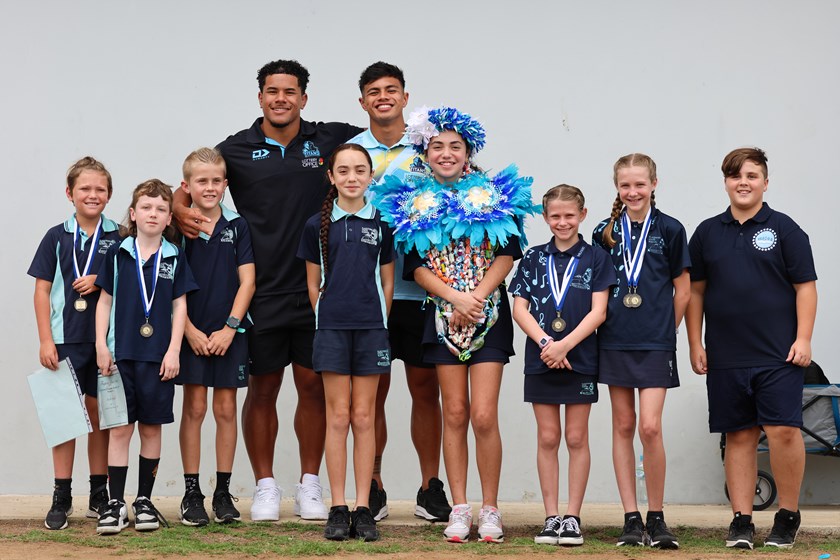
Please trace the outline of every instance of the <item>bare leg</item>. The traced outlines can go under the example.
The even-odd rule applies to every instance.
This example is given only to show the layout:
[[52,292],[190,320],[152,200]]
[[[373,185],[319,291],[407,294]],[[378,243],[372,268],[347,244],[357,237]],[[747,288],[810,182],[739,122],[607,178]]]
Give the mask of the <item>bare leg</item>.
[[559,465],[558,454],[562,431],[560,416],[560,405],[533,403],[532,405],[537,424],[537,468],[546,516],[556,516],[559,512],[558,504],[559,498]]
[[502,457],[502,447],[498,419],[498,402],[503,369],[503,364],[490,362],[472,365],[470,369],[470,396],[471,400],[470,417],[476,444],[476,461],[482,487],[482,506],[487,505],[497,507],[498,494]]
[[[381,374],[379,378],[375,404],[376,408],[375,413],[375,457],[372,478],[377,481],[380,488],[384,488],[381,476],[381,462],[387,442],[388,433],[385,412],[385,404],[390,387],[391,378],[391,374]],[[370,486],[370,482],[368,482],[368,491]]]
[[182,415],[179,432],[179,437],[184,474],[199,473],[200,463],[201,437],[201,428],[207,409],[207,387],[195,384],[184,384],[183,389],[183,402]]
[[581,510],[589,475],[591,463],[588,433],[588,426],[591,404],[571,404],[565,406],[566,430],[565,440],[569,455],[568,486],[568,492],[569,496],[566,514],[580,517]]
[[648,502],[650,511],[663,511],[666,466],[666,458],[663,441],[662,428],[662,414],[667,390],[663,388],[646,388],[639,390],[639,435],[643,448],[645,479]]
[[[419,459],[421,475],[421,486],[424,490],[428,488],[428,480],[439,477],[442,431],[442,420],[440,400],[440,390],[436,370],[432,368],[421,368],[405,364],[408,388],[412,398],[411,421],[411,437]],[[377,409],[377,424],[380,422]]]
[[724,462],[727,486],[733,513],[740,512],[744,515],[752,515],[757,475],[757,461],[756,450],[760,434],[759,426],[726,434],[726,445]]
[[326,404],[326,415],[327,419],[325,442],[326,464],[332,500],[332,506],[343,505],[347,504],[345,492],[347,459],[347,439],[350,423],[351,391],[351,376],[328,372],[322,372]]
[[220,472],[232,472],[236,446],[237,434],[236,411],[237,406],[236,399],[236,388],[213,388],[213,410],[216,427],[215,447],[216,451],[216,469]]
[[369,507],[369,498],[370,482],[373,471],[374,457],[376,451],[375,416],[375,406],[380,375],[368,375],[366,376],[353,376],[352,381],[352,393],[350,417],[354,440],[354,447],[353,451],[356,492],[355,507]]
[[256,480],[273,477],[273,469],[274,451],[278,430],[278,420],[276,406],[277,400],[283,377],[283,370],[273,372],[261,375],[249,376],[248,390],[242,412],[243,437],[254,475]]
[[636,424],[635,401],[635,389],[615,386],[609,386],[612,415],[612,450],[614,469],[620,497],[625,513],[638,511],[635,487],[635,454],[633,446],[633,440]]
[[54,468],[54,477],[60,479],[67,479],[72,478],[75,450],[75,439],[72,439],[52,448],[52,453]]
[[161,439],[162,429],[161,425],[154,425],[138,423],[138,430],[140,437],[140,456],[152,459],[160,458],[161,454]]
[[771,466],[777,486],[780,507],[790,511],[798,511],[798,500],[800,493],[800,489],[804,474],[805,460],[805,452],[803,438],[799,428],[787,426],[768,426],[763,427],[768,437]]
[[467,435],[470,418],[470,404],[468,386],[467,367],[460,365],[438,365],[437,369],[442,398],[443,426],[442,438],[444,462],[454,504],[467,504],[466,489],[468,458]]
[[92,426],[93,430],[88,436],[87,447],[90,475],[103,475],[107,474],[107,460],[109,433],[107,430],[103,431],[99,429],[98,403],[96,398],[85,395],[85,403]]
[[108,466],[128,466],[128,457],[130,441],[134,432],[134,423],[123,426],[116,427],[110,429],[110,438],[108,450]]
[[309,368],[293,363],[292,365],[295,385],[298,393],[298,403],[295,414],[294,423],[295,432],[298,440],[302,482],[302,475],[307,473],[316,475],[319,473],[324,452],[324,444],[326,432],[326,407],[322,377]]

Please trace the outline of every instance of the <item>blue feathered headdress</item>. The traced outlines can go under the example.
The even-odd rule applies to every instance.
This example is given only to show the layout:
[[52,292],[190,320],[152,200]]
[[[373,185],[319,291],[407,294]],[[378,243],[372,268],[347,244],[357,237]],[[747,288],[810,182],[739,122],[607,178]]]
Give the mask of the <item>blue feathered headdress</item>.
[[414,183],[404,183],[392,175],[386,175],[383,182],[371,185],[368,191],[371,195],[371,202],[380,210],[382,217],[393,229],[395,244],[398,250],[407,253],[415,247],[422,255],[433,246],[440,248],[449,241],[444,232],[444,216],[450,204],[451,193],[431,178],[421,179]]
[[446,231],[449,237],[453,239],[469,236],[472,244],[480,244],[486,235],[491,244],[505,246],[512,235],[518,236],[522,248],[528,247],[524,229],[524,219],[527,214],[536,214],[541,206],[532,204],[530,187],[533,182],[532,177],[520,177],[516,166],[512,164],[491,178],[482,173],[469,174],[457,183],[457,190],[452,193],[449,203],[449,210],[444,219]]
[[425,150],[433,137],[446,130],[452,130],[461,135],[473,154],[481,150],[485,144],[485,130],[480,122],[467,113],[461,112],[454,108],[443,106],[434,109],[424,106],[412,112],[407,120],[406,131],[410,140],[420,152]]

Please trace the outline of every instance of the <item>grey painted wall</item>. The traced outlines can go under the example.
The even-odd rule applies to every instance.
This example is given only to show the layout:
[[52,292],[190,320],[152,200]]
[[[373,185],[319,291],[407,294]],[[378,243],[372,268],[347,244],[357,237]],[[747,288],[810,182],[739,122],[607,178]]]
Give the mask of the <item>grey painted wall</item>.
[[[586,235],[609,210],[614,196],[610,168],[618,156],[635,150],[649,153],[659,164],[658,204],[682,221],[690,234],[699,222],[727,206],[719,165],[724,154],[738,145],[759,145],[769,153],[771,178],[767,201],[795,218],[811,236],[820,276],[820,304],[812,351],[833,381],[840,382],[840,360],[831,341],[839,297],[826,281],[839,273],[830,255],[830,241],[838,235],[834,209],[840,207],[836,179],[840,39],[834,25],[840,16],[840,4],[831,1],[589,2],[450,2],[390,3],[254,1],[235,5],[215,0],[122,2],[49,0],[38,4],[5,2],[0,28],[2,87],[0,110],[7,238],[2,246],[3,278],[0,367],[6,381],[0,400],[5,425],[0,434],[0,494],[44,494],[50,491],[52,469],[24,377],[38,366],[38,347],[31,297],[34,282],[25,273],[42,234],[72,211],[63,194],[64,170],[79,157],[89,153],[105,162],[115,178],[115,193],[106,213],[122,219],[133,186],[153,175],[177,185],[182,159],[195,147],[214,144],[258,117],[256,70],[269,59],[299,58],[313,74],[304,119],[367,122],[356,100],[358,74],[368,63],[385,58],[406,70],[411,107],[447,102],[480,117],[488,130],[488,144],[478,163],[497,170],[514,161],[535,178],[535,198],[559,181],[579,185],[587,195],[590,217],[584,225]],[[678,355],[683,387],[669,393],[664,418],[668,467],[667,502],[723,503],[723,475],[716,437],[707,432],[704,381],[690,371],[685,334],[680,334]],[[521,358],[515,357],[506,370],[500,406],[505,453],[501,489],[502,500],[540,500],[535,464],[535,424],[530,408],[522,402]],[[410,402],[400,365],[396,365],[388,407],[390,440],[383,465],[386,487],[393,498],[412,498],[420,480],[405,413]],[[592,467],[587,501],[618,502],[611,463],[609,402],[605,394],[591,415]],[[280,484],[290,493],[298,476],[297,449],[291,426],[295,395],[291,382],[284,385],[278,405],[281,429],[275,468]],[[804,503],[840,503],[836,460],[809,456],[803,496]],[[175,495],[183,491],[176,425],[165,428],[163,457],[156,492]],[[244,448],[240,443],[233,481],[234,494],[249,495],[253,481]],[[204,438],[203,481],[214,473],[211,421]],[[82,444],[77,452],[76,490],[85,491],[86,461]],[[548,231],[540,219],[529,222],[532,243],[548,238]],[[478,498],[478,476],[471,472],[469,497]]]

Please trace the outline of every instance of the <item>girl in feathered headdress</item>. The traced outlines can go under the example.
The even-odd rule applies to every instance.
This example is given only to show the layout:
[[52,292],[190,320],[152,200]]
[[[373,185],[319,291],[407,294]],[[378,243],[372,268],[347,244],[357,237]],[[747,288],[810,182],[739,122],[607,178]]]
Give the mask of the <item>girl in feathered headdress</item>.
[[409,185],[391,177],[373,188],[378,207],[393,228],[397,247],[408,253],[404,273],[426,289],[434,305],[427,305],[427,320],[424,338],[424,361],[436,364],[443,400],[444,440],[444,460],[455,503],[444,535],[453,543],[467,540],[472,522],[472,512],[466,498],[467,430],[472,417],[483,493],[478,525],[479,539],[500,543],[504,537],[497,501],[501,454],[497,407],[503,367],[513,353],[513,331],[510,308],[503,282],[526,243],[523,227],[525,215],[536,211],[531,202],[531,178],[519,177],[513,165],[491,178],[471,164],[471,157],[485,145],[485,128],[468,114],[449,107],[423,108],[412,113],[407,122],[407,133],[419,151],[423,151],[434,176]]

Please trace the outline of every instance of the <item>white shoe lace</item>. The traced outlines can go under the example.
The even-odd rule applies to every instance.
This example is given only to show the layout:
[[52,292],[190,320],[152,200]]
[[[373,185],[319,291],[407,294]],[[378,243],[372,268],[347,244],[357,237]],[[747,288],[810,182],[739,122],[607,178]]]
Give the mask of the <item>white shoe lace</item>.
[[456,505],[451,511],[449,519],[449,526],[457,525],[459,524],[469,528],[472,523],[472,515],[471,508],[467,505]]
[[482,508],[480,515],[480,525],[490,525],[497,528],[501,529],[502,525],[500,512],[495,508],[491,508]]
[[563,524],[562,519],[558,516],[554,516],[546,520],[544,527],[544,531],[557,531],[559,526],[562,530]]
[[561,522],[560,532],[570,531],[575,533],[580,534],[580,528],[578,523],[576,519],[572,517],[564,519]]
[[302,483],[299,488],[299,498],[301,503],[306,502],[315,502],[320,504],[322,501],[322,489],[319,483],[307,482],[309,483]]
[[267,487],[257,487],[254,499],[255,502],[259,504],[272,504],[279,501],[280,493],[278,486],[269,486]]

